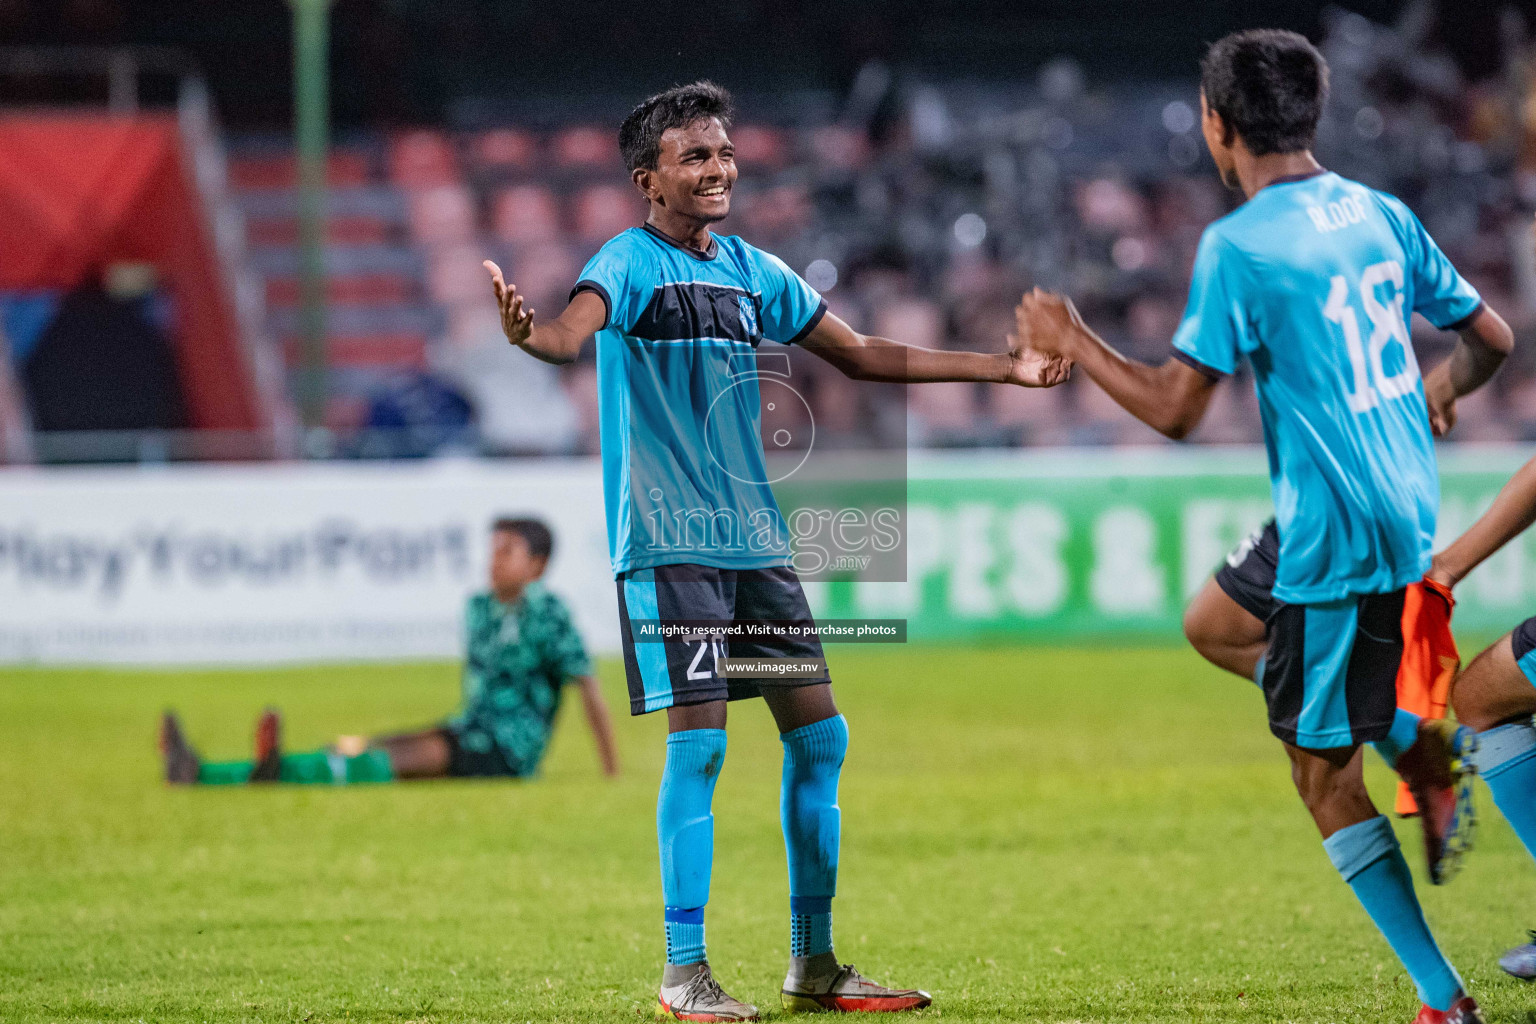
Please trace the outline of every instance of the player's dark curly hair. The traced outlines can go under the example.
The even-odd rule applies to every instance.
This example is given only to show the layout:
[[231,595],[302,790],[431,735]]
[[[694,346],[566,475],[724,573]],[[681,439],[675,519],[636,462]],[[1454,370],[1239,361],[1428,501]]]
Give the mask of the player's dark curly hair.
[[1303,35],[1285,30],[1260,29],[1233,33],[1212,44],[1201,63],[1201,87],[1207,103],[1255,156],[1311,149],[1328,91],[1328,65],[1317,49]]
[[512,532],[522,537],[527,544],[532,556],[546,558],[550,557],[553,547],[553,535],[545,523],[537,519],[505,516],[496,519],[492,524],[493,532]]
[[716,118],[728,129],[733,115],[733,101],[729,91],[707,80],[701,80],[690,84],[677,86],[647,98],[632,110],[621,125],[619,132],[619,147],[627,168],[632,172],[638,169],[655,169],[658,161],[662,134],[668,129],[686,127],[701,119]]

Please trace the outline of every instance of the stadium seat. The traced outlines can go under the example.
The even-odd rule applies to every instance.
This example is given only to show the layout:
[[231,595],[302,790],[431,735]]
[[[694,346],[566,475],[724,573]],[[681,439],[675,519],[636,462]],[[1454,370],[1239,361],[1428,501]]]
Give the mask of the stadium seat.
[[[872,396],[865,386],[850,379],[825,363],[800,361],[813,373],[808,390],[819,438],[824,432],[834,437],[854,435],[868,426],[866,399]],[[803,384],[797,382],[797,386],[804,388]]]
[[619,157],[616,137],[612,131],[592,126],[575,126],[559,130],[553,139],[552,150],[557,165],[570,168],[599,168],[617,164]]
[[735,148],[737,161],[748,169],[777,169],[783,166],[789,156],[789,146],[783,132],[770,126],[745,124],[734,126],[729,133]]
[[558,206],[555,196],[546,186],[532,184],[510,186],[502,190],[494,199],[491,214],[491,233],[498,240],[516,243],[541,243],[555,241],[561,237],[562,231]]
[[1156,431],[1139,422],[1085,375],[1078,372],[1064,388],[1071,388],[1077,414],[1073,425],[1081,441],[1115,444],[1130,443],[1155,443],[1159,436]]
[[452,146],[444,134],[436,130],[419,129],[401,133],[390,139],[388,150],[388,174],[391,181],[405,188],[420,188],[456,184],[459,180],[458,162]]
[[813,130],[810,140],[812,152],[818,163],[827,168],[845,172],[858,170],[868,163],[871,152],[868,138],[862,133],[846,127],[835,125],[829,125]]
[[1027,389],[1015,387],[986,388],[985,397],[991,423],[1008,434],[1016,434],[1023,443],[1032,445],[1065,443],[1070,437],[1071,420],[1066,388],[1060,386],[1049,389]]
[[[341,304],[405,304],[413,300],[419,291],[416,279],[404,274],[392,272],[379,272],[344,276],[330,276],[326,282],[327,302]],[[282,275],[266,278],[266,302],[272,307],[290,307],[299,303],[299,283],[297,277]]]
[[429,249],[426,281],[428,294],[433,300],[451,306],[461,302],[481,302],[494,306],[489,276],[482,264],[485,250],[473,244],[456,244]]
[[591,185],[576,196],[573,206],[573,220],[576,236],[583,241],[602,242],[629,228],[638,226],[644,221],[646,214],[644,198],[632,186],[608,185]]
[[599,441],[599,417],[597,371],[594,362],[579,362],[563,370],[561,380],[562,386],[576,411],[582,450],[587,453],[597,453]]
[[931,442],[942,441],[951,436],[973,432],[977,424],[976,401],[976,384],[961,382],[940,382],[911,387],[907,390],[908,409],[916,418],[923,433],[917,440]]
[[1199,443],[1218,444],[1239,444],[1251,441],[1259,428],[1256,408],[1253,423],[1249,423],[1249,411],[1243,406],[1241,398],[1244,393],[1251,393],[1251,383],[1228,382],[1225,386],[1218,386],[1212,394],[1204,416],[1189,440]]
[[[293,153],[286,152],[271,154],[232,156],[228,164],[228,180],[232,189],[245,191],[264,191],[296,188],[298,178],[296,160]],[[366,185],[370,179],[370,159],[365,151],[337,149],[328,154],[326,179],[328,185],[340,187]]]
[[[395,333],[362,335],[332,334],[326,338],[326,352],[328,365],[337,368],[420,368],[426,365],[427,338],[419,334],[401,332]],[[291,337],[284,340],[284,353],[290,367],[297,367],[302,360],[301,341],[297,338]]]
[[446,338],[450,344],[460,347],[469,347],[502,337],[500,318],[495,306],[490,288],[486,286],[480,297],[467,297],[448,308]]
[[929,299],[912,296],[902,296],[879,303],[872,313],[872,333],[881,337],[896,339],[905,344],[925,348],[937,348],[943,345],[943,314],[936,303]]
[[482,170],[526,170],[534,166],[538,153],[538,141],[531,133],[515,128],[498,128],[482,132],[473,137],[469,146],[469,155],[472,167]]
[[812,220],[814,204],[808,190],[801,184],[787,184],[747,193],[735,201],[739,204],[743,231],[755,237],[772,240],[792,237],[805,230]]
[[467,242],[473,240],[477,232],[475,204],[468,189],[461,185],[443,185],[409,192],[408,213],[412,235],[417,240],[430,245]]
[[368,401],[360,395],[333,395],[327,397],[323,414],[325,426],[330,430],[339,434],[349,434],[360,428],[366,419],[368,408]]
[[520,248],[511,263],[513,280],[536,311],[547,317],[557,315],[564,307],[570,291],[581,269],[581,264],[568,246],[556,243],[544,243]]
[[[385,219],[369,216],[333,216],[326,220],[324,240],[329,245],[383,244],[390,240],[391,226]],[[246,219],[246,239],[249,244],[261,246],[293,246],[298,242],[298,222],[292,217]]]

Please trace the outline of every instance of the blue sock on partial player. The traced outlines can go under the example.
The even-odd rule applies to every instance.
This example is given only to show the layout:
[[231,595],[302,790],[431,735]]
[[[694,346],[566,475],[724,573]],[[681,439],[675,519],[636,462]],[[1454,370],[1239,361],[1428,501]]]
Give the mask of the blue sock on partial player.
[[1478,734],[1476,757],[1478,771],[1488,786],[1500,811],[1513,828],[1532,856],[1536,856],[1536,726],[1529,720],[1500,726]]
[[831,900],[835,894],[840,840],[840,810],[837,803],[838,782],[848,743],[847,721],[839,715],[781,734],[784,755],[781,791],[781,819],[788,858],[791,901],[791,956],[806,957],[832,952]]
[[1423,1003],[1437,1010],[1446,1011],[1463,991],[1462,981],[1439,949],[1427,925],[1413,887],[1412,877],[1388,818],[1380,816],[1343,828],[1323,841],[1331,862],[1344,878],[1406,968]]
[[1398,758],[1417,742],[1419,726],[1422,717],[1398,707],[1395,713],[1394,720],[1387,737],[1381,740],[1375,741],[1371,745],[1389,766],[1395,769]]
[[670,733],[657,807],[657,824],[663,892],[668,964],[695,964],[706,960],[703,915],[709,891],[713,851],[712,797],[726,750],[726,732],[721,729],[699,729]]

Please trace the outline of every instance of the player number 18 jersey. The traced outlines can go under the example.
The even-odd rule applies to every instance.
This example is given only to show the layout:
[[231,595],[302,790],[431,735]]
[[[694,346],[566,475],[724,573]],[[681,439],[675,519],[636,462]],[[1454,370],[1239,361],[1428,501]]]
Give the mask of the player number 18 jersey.
[[1407,207],[1395,198],[1328,172],[1271,183],[1236,211],[1207,227],[1197,254],[1187,310],[1174,339],[1175,356],[1211,374],[1231,374],[1243,358],[1252,366],[1262,415],[1280,542],[1275,598],[1290,604],[1314,603],[1397,589],[1419,578],[1428,566],[1438,507],[1438,481],[1420,371],[1411,345],[1409,319],[1415,311],[1443,330],[1459,326],[1476,314],[1482,303]]

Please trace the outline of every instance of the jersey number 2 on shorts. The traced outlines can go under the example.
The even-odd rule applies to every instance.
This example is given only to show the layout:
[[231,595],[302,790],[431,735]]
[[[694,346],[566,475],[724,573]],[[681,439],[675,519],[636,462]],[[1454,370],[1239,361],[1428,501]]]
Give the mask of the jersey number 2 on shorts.
[[[1363,345],[1356,313],[1348,301],[1349,286],[1344,275],[1333,275],[1324,315],[1342,327],[1353,372],[1353,390],[1347,397],[1349,409],[1360,414],[1375,408],[1381,401],[1403,397],[1413,392],[1419,376],[1403,311],[1404,268],[1396,261],[1386,261],[1366,267],[1359,283],[1360,298],[1372,328],[1370,338]],[[1383,366],[1383,351],[1393,339],[1403,346],[1403,369],[1389,376]],[[1392,297],[1385,306],[1377,297],[1377,287],[1389,283],[1393,289]]]
[[[714,679],[718,676],[721,660],[725,655],[724,639],[716,636],[692,641],[697,647],[687,672],[687,678],[691,681]],[[703,667],[704,658],[712,652],[713,656],[712,664],[707,668]]]

